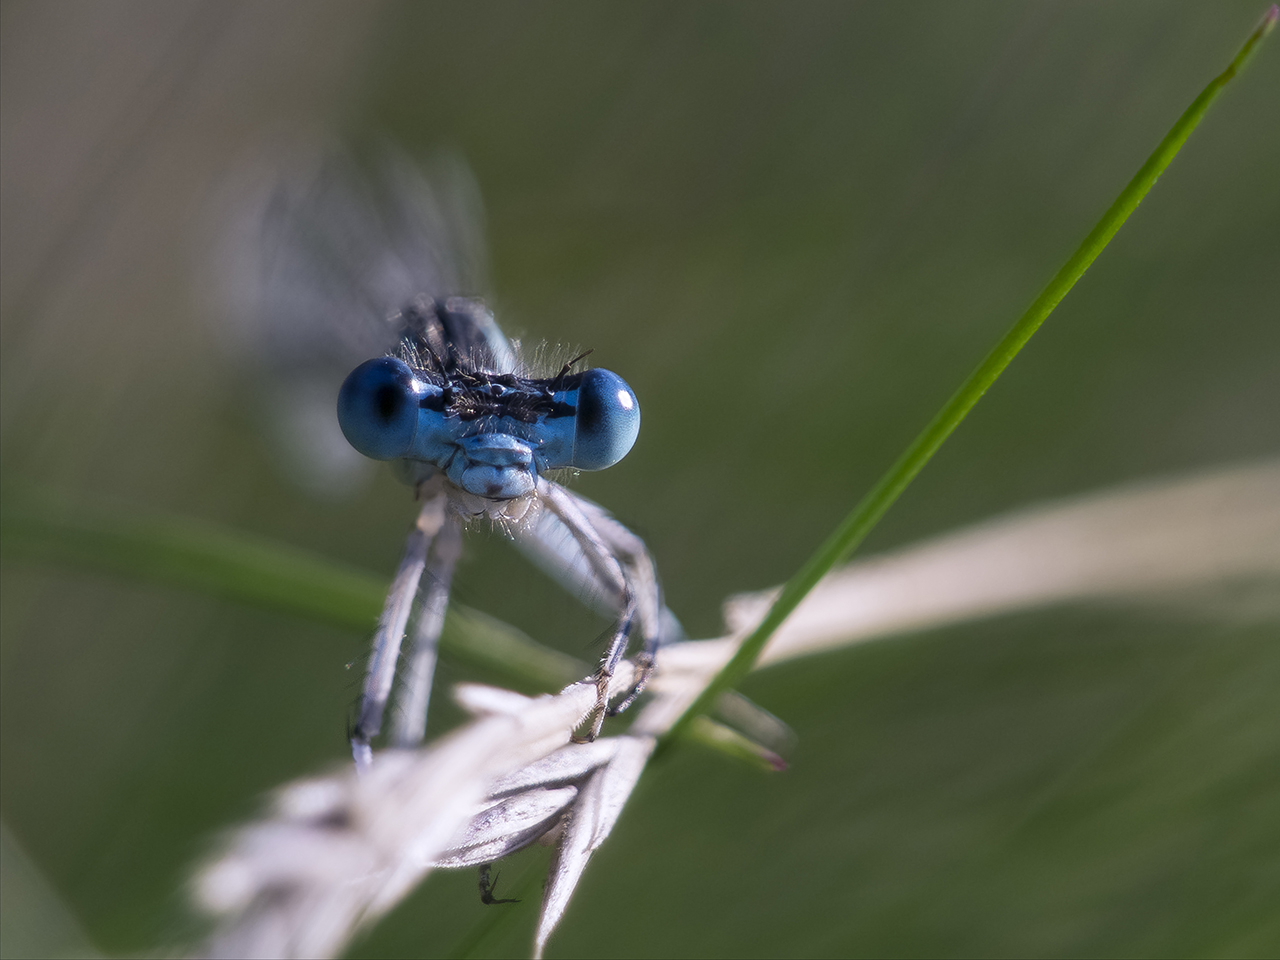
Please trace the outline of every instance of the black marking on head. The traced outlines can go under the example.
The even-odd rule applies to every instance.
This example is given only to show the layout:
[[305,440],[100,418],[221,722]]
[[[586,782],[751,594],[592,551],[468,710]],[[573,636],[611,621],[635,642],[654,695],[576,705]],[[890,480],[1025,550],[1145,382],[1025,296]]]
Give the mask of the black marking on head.
[[[576,415],[576,405],[555,398],[550,381],[521,378],[511,374],[491,374],[459,373],[443,384],[439,375],[427,370],[418,370],[416,375],[441,387],[441,394],[432,393],[420,398],[418,406],[466,421],[486,417],[504,417],[525,423],[533,423],[542,418],[551,419]],[[581,375],[566,377],[568,389],[574,389]]]
[[[576,416],[577,406],[556,399],[555,394],[576,389],[583,374],[571,374],[569,370],[593,352],[588,350],[566,363],[554,378],[536,379],[492,372],[494,357],[478,313],[484,310],[482,303],[453,297],[447,301],[420,295],[401,309],[402,332],[399,355],[419,379],[439,387],[442,393],[421,397],[418,406],[469,422],[482,417],[508,418],[524,423]],[[399,411],[390,398],[378,397],[378,412],[386,420]]]

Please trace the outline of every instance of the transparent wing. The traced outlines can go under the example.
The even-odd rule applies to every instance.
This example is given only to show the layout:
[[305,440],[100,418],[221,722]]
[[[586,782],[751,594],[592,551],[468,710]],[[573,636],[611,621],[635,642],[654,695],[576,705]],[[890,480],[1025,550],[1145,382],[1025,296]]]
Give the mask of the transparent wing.
[[241,186],[223,259],[233,333],[258,362],[276,372],[333,366],[344,376],[357,363],[393,345],[399,330],[393,319],[404,304],[421,295],[442,299],[459,295],[479,295],[484,282],[482,211],[478,192],[465,165],[456,158],[439,158],[425,177],[402,155],[387,149],[365,164],[348,155],[333,152],[311,160],[259,165]]
[[[216,259],[219,338],[262,396],[266,434],[285,473],[312,493],[343,493],[372,469],[343,439],[334,418],[334,402],[343,379],[358,363],[392,350],[400,333],[399,310],[413,299],[479,295],[486,282],[480,194],[464,162],[449,155],[436,158],[425,173],[401,154],[385,147],[363,162],[345,153],[298,152],[253,162],[226,193],[216,214],[225,221]],[[510,357],[510,346],[490,319],[483,331],[496,356]]]

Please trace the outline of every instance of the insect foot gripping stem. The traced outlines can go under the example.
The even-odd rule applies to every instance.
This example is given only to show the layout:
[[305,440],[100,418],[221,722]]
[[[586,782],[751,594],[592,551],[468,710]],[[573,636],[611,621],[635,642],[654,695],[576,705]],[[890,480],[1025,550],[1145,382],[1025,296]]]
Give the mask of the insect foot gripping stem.
[[628,709],[643,692],[653,672],[655,664],[653,657],[647,653],[640,653],[633,662],[635,679],[625,697],[614,706],[609,706],[609,689],[612,684],[614,669],[607,670],[604,663],[597,673],[585,679],[595,684],[597,691],[597,701],[583,723],[587,728],[586,735],[572,735],[571,741],[580,744],[593,742],[599,735],[605,719],[616,717]]
[[647,651],[640,654],[634,659],[639,675],[628,695],[618,704],[607,709],[607,717],[615,717],[627,710],[644,691],[653,673],[656,663],[655,657]]
[[[600,694],[588,726],[588,739],[598,731],[605,718],[618,715],[630,707],[644,690],[664,642],[684,636],[678,621],[665,606],[655,567],[644,542],[598,505],[562,489],[552,489],[544,486],[544,500],[559,522],[572,536],[582,552],[581,569],[589,571],[600,595],[610,597],[609,606],[619,615],[619,625],[593,679]],[[627,650],[632,635],[638,631],[642,645],[632,664],[637,678],[622,700],[610,708],[604,691]],[[546,517],[538,522],[546,526]]]

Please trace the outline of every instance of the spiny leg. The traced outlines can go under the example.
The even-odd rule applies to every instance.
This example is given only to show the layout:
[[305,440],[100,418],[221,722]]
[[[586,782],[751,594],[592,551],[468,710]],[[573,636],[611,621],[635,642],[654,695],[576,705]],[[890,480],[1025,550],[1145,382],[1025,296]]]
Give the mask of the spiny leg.
[[552,511],[572,534],[582,550],[585,558],[599,579],[615,589],[622,601],[618,626],[594,677],[597,689],[597,701],[587,720],[589,727],[584,741],[594,740],[599,734],[608,709],[608,690],[612,676],[625,653],[637,616],[637,604],[631,583],[613,552],[571,494],[558,485],[541,479],[538,485],[539,496],[545,506]]
[[398,747],[406,748],[415,746],[424,740],[428,709],[440,637],[447,607],[452,577],[461,552],[461,525],[458,517],[448,517],[432,545],[426,570],[405,678],[404,692],[399,699],[392,730],[392,742]]
[[[660,583],[651,557],[643,540],[598,505],[570,493],[620,565],[636,603],[643,645],[636,659],[640,674],[628,695],[608,711],[608,716],[616,716],[631,706],[645,688],[655,666],[657,652],[664,639],[664,616],[666,612]],[[678,623],[671,617],[671,621],[679,633]]]
[[[625,581],[635,601],[643,648],[635,658],[640,674],[627,696],[608,710],[607,716],[616,716],[631,706],[645,688],[656,663],[657,650],[664,642],[683,635],[678,622],[665,606],[655,567],[644,541],[597,504],[566,490],[564,494],[572,500],[598,535],[622,570]],[[542,555],[555,554],[555,550],[544,550]]]
[[[552,509],[540,510],[512,530],[518,548],[588,607],[606,616],[618,617],[625,606],[622,592],[614,581],[602,579],[582,548],[577,537]],[[652,658],[660,646],[684,638],[684,632],[674,614],[665,606],[660,582],[650,555],[642,540],[596,503],[562,488],[562,494],[572,499],[614,554],[637,600],[639,621],[645,652]]]
[[434,478],[423,487],[424,503],[416,522],[407,538],[405,551],[387,597],[372,644],[372,652],[364,683],[358,718],[351,735],[353,755],[358,771],[366,769],[372,761],[371,741],[379,731],[394,679],[400,650],[411,608],[424,569],[429,546],[445,521],[446,499],[442,485]]

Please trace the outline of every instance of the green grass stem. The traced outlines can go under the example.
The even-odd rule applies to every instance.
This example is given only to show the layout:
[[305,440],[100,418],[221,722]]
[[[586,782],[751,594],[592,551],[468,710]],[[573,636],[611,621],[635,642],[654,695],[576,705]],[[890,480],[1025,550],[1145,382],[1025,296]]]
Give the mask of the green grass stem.
[[[104,572],[139,581],[161,583],[364,633],[373,631],[387,591],[386,579],[284,544],[205,521],[134,510],[118,512],[52,498],[20,495],[10,496],[0,517],[0,555],[7,561],[43,561]],[[589,675],[591,665],[539,643],[509,624],[456,602],[450,602],[441,639],[442,657],[530,693],[557,690]],[[781,761],[711,720],[691,727],[690,738],[760,769],[775,769]]]
[[1220,94],[1242,68],[1280,16],[1280,10],[1273,4],[1227,68],[1198,95],[1075,251],[1021,317],[988,354],[890,468],[787,583],[764,618],[666,736],[666,743],[687,732],[694,717],[709,711],[719,696],[748,675],[769,638],[818,582],[836,565],[847,559],[976,404],[1098,256],[1157,181]]
[[[207,522],[143,511],[115,512],[49,498],[9,496],[0,519],[0,547],[6,560],[45,560],[176,586],[369,634],[374,629],[386,595],[386,579],[280,543]],[[441,639],[442,657],[518,683],[525,690],[556,690],[587,675],[588,665],[540,644],[512,626],[459,604],[451,604]]]

